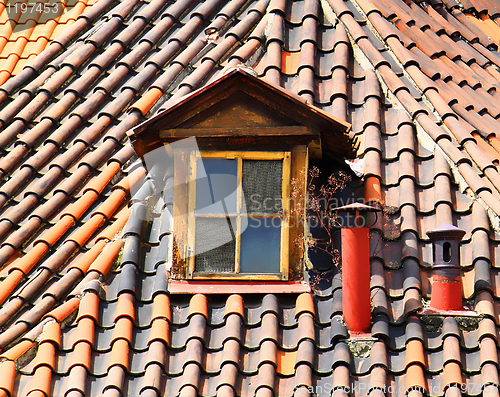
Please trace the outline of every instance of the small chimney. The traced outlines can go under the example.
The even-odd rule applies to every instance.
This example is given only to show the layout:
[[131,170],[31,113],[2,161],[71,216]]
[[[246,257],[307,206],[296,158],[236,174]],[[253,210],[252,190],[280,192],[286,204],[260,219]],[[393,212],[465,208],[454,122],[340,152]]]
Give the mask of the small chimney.
[[460,241],[466,232],[452,225],[446,223],[427,233],[432,243],[433,257],[433,271],[431,297],[431,307],[440,310],[463,310],[462,295],[461,269],[460,262]]
[[347,212],[348,216],[344,219],[341,232],[342,284],[343,317],[350,332],[355,333],[365,332],[369,330],[371,323],[370,278],[370,252],[368,219],[368,213],[378,211],[378,209],[361,203],[356,203],[337,208],[338,212]]

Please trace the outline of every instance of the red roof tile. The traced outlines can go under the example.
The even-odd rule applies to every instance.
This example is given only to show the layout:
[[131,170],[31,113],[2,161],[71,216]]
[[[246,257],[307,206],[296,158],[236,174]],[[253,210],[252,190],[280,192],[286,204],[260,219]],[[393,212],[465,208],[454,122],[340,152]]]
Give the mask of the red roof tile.
[[3,353],[2,353],[0,357],[5,359],[8,360],[16,360],[24,354],[31,348],[34,346],[34,342],[30,340],[23,340],[17,344]]
[[1,371],[0,372],[0,389],[4,394],[5,396],[12,395],[14,388],[15,375],[16,367],[15,361],[7,360],[0,364]]

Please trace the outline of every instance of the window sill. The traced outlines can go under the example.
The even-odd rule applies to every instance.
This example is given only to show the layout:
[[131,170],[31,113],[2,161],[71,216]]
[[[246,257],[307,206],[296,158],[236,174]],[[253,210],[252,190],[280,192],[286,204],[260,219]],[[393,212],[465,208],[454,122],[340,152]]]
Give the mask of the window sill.
[[311,287],[305,282],[297,282],[291,281],[287,282],[259,281],[205,281],[169,280],[168,291],[171,294],[195,294],[199,293],[206,294],[250,294],[261,293],[265,294],[270,293],[296,293],[311,292]]

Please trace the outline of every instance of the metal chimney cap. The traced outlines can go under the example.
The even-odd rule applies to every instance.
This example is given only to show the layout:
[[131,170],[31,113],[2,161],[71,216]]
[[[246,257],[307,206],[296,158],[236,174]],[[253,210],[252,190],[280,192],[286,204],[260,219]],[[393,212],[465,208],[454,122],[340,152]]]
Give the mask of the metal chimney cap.
[[444,223],[436,228],[427,232],[428,237],[432,240],[442,239],[446,239],[461,240],[466,233],[466,231],[452,225],[448,223]]
[[354,203],[335,208],[334,210],[342,212],[377,212],[382,210],[379,207],[371,206],[361,203],[356,202]]

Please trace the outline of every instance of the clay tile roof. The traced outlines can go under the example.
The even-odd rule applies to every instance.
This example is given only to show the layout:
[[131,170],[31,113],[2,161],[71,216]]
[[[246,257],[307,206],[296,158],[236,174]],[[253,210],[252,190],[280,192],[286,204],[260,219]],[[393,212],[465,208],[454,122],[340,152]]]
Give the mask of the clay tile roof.
[[[317,396],[358,397],[498,395],[498,359],[500,236],[500,71],[500,5],[491,0],[232,0],[151,0],[71,0],[37,3],[7,1],[0,4],[0,396],[173,396]],[[343,320],[341,268],[311,249],[304,283],[245,285],[207,281],[204,285],[171,279],[172,196],[157,169],[144,168],[131,142],[135,131],[201,97],[239,68],[276,95],[285,95],[297,109],[308,109],[343,126],[345,147],[321,164],[350,174],[351,180],[337,198],[354,197],[383,210],[370,228],[371,326],[366,334],[351,334]],[[466,231],[460,243],[464,313],[435,312],[428,306],[433,284],[433,249],[428,233],[444,223]],[[340,230],[333,228],[333,239],[340,249]],[[348,150],[357,158],[344,165]]]

